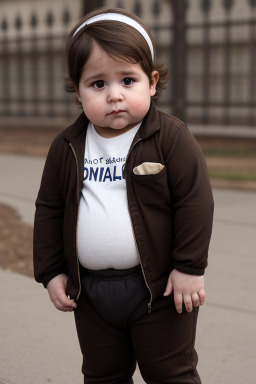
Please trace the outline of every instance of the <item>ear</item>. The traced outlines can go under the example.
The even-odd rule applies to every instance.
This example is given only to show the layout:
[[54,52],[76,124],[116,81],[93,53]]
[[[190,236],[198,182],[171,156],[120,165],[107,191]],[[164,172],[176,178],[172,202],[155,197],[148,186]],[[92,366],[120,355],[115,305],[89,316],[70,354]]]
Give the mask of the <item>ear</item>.
[[81,101],[80,95],[79,88],[75,83],[74,86],[77,98],[80,103]]
[[156,88],[159,78],[159,72],[157,71],[153,71],[151,74],[150,92],[150,95],[153,96],[156,94]]

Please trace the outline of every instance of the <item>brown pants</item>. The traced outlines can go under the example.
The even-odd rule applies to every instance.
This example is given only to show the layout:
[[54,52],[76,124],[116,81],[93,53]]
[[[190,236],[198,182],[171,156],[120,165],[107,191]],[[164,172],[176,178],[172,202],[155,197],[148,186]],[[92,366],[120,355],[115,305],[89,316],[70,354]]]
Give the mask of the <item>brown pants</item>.
[[179,384],[201,384],[196,368],[197,362],[197,356],[194,346],[198,309],[194,309],[192,313],[187,313],[184,308],[182,314],[177,313],[174,304],[173,296],[167,297],[161,297],[152,303],[152,312],[143,315],[125,327],[119,327],[104,319],[87,298],[86,294],[82,293],[78,301],[78,307],[75,311],[75,318],[78,336],[83,357],[82,371],[84,375],[84,383],[89,384],[131,384],[137,361],[141,374],[145,382],[149,384],[162,384],[166,383]]

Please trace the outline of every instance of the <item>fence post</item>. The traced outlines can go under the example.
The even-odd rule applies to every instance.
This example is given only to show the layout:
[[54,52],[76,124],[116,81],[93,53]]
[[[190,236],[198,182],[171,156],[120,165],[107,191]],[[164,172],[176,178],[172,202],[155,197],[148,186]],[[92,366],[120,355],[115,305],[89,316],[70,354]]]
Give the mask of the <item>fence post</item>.
[[92,11],[95,9],[96,9],[103,6],[103,0],[92,0],[94,1],[88,0],[83,0],[82,5],[82,16],[83,16]]
[[186,12],[187,0],[172,0],[173,16],[174,20],[173,25],[173,32],[174,40],[172,54],[173,72],[171,80],[172,84],[173,114],[182,120],[186,120],[186,52]]

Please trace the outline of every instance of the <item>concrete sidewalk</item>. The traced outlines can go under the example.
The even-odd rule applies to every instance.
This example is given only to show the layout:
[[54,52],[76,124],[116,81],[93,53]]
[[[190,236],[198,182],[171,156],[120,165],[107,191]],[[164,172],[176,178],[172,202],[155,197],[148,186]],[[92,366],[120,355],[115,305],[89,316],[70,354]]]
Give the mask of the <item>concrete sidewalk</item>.
[[[209,264],[206,275],[206,286],[207,300],[205,306],[201,308],[199,319],[197,337],[197,349],[199,356],[199,370],[203,384],[251,384],[255,384],[256,306],[256,281],[255,277],[256,265],[256,193],[221,190],[213,190],[216,204],[213,235],[210,249]],[[30,278],[0,269],[1,312],[0,343],[0,384],[41,384],[50,383],[59,384],[82,383],[82,376],[80,372],[81,357],[72,314],[57,312],[49,301],[47,292]],[[34,202],[39,185],[44,159],[21,156],[0,155],[0,203],[5,203],[16,208],[27,223],[33,224]],[[135,376],[135,384],[144,383],[137,369]]]

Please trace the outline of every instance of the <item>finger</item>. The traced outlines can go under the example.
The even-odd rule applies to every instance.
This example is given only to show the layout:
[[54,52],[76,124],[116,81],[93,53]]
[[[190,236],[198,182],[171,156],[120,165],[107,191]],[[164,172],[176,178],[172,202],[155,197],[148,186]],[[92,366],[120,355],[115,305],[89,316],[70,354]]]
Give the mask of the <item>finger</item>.
[[182,313],[182,307],[183,301],[182,294],[178,293],[175,293],[174,291],[174,300],[177,312],[180,313]]
[[191,296],[192,300],[192,303],[194,307],[198,307],[199,305],[199,297],[197,293],[193,293]]
[[70,301],[73,308],[77,308],[77,305],[74,299],[70,299],[70,296],[69,295],[67,296]]
[[193,307],[191,297],[188,293],[186,296],[185,294],[183,298],[184,302],[187,312],[191,312],[193,309]]
[[169,278],[164,294],[164,296],[168,296],[172,293],[173,289],[173,287],[170,279]]
[[54,305],[58,310],[65,311],[71,311],[75,308],[77,308],[77,305],[73,299],[71,300],[69,297],[68,298],[64,292],[62,292],[60,293],[51,299]]
[[202,289],[198,292],[199,300],[200,305],[203,305],[205,301],[205,291],[206,290]]
[[63,307],[74,308],[77,306],[73,299],[72,300],[68,297],[67,297],[65,293],[63,293],[59,295],[58,300]]
[[71,312],[75,309],[71,306],[66,306],[62,305],[60,301],[56,301],[56,303],[54,303],[54,304],[56,308],[57,309],[63,312]]
[[73,312],[74,310],[74,308],[72,307],[64,307],[63,310],[65,312]]
[[75,310],[72,308],[68,307],[64,307],[60,305],[61,306],[56,306],[56,310],[57,309],[62,312],[72,312]]

